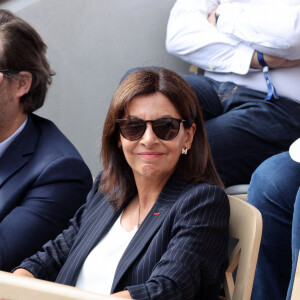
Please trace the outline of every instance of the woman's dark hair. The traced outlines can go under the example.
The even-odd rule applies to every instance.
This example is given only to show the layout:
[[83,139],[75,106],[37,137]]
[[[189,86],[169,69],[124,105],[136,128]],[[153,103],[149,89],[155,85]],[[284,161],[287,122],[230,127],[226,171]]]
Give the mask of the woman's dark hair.
[[113,97],[105,120],[102,138],[101,158],[103,169],[101,180],[101,191],[109,195],[111,204],[118,209],[129,199],[135,195],[137,191],[132,171],[125,158],[122,151],[118,145],[120,138],[120,134],[116,123],[116,119],[124,117],[129,103],[136,96],[145,94],[145,95],[159,92],[165,95],[175,107],[183,119],[196,124],[196,130],[191,148],[187,155],[181,155],[175,171],[178,174],[182,174],[187,182],[192,183],[201,183],[203,182],[217,185],[223,187],[222,183],[214,165],[206,134],[202,115],[196,95],[190,86],[177,74],[169,70],[162,68],[143,68],[135,71],[128,75],[120,84]]
[[23,106],[24,113],[30,113],[38,109],[43,105],[48,88],[52,81],[51,77],[55,74],[50,68],[49,64],[46,57],[46,51],[47,47],[40,36],[28,23],[6,10],[0,9],[0,68],[3,72],[4,76],[10,81],[18,78],[19,72],[24,71],[31,73],[32,77],[32,82],[31,87],[28,93],[22,96],[20,100]]

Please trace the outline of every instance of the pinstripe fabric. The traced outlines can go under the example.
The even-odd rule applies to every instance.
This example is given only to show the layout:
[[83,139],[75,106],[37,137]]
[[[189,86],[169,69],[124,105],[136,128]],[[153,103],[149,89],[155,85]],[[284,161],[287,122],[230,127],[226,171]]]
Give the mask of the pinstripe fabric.
[[[227,261],[229,206],[226,194],[217,187],[206,184],[190,185],[173,177],[168,181],[151,210],[130,243],[123,255],[118,265],[111,291],[113,293],[127,288],[134,299],[218,299],[219,288],[225,269]],[[89,195],[86,205],[79,210],[68,229],[58,236],[56,240],[46,244],[43,251],[24,261],[20,267],[25,268],[39,278],[55,281],[74,286],[82,266],[88,254],[110,228],[122,211],[114,212],[109,205],[106,197],[97,191],[97,182],[93,188]]]

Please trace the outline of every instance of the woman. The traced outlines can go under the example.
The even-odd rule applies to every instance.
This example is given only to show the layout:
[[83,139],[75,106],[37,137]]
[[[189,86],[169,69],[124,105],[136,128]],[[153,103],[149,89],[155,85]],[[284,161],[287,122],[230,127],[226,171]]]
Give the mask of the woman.
[[104,125],[101,156],[104,170],[96,180],[85,205],[78,211],[69,228],[54,240],[45,244],[42,251],[24,261],[14,273],[58,282],[102,293],[110,293],[130,299],[217,299],[220,285],[226,265],[227,259],[229,209],[228,199],[222,189],[222,185],[213,163],[198,102],[194,93],[181,77],[167,69],[140,69],[130,74],[122,81],[114,95]]

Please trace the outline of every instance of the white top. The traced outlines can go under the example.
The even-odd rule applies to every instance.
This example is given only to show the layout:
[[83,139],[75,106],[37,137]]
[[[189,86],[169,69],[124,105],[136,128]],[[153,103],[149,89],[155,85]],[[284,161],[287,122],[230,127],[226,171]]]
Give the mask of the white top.
[[76,287],[86,290],[106,294],[110,294],[111,289],[116,269],[121,258],[128,245],[135,234],[137,230],[137,225],[132,231],[128,232],[121,226],[121,214],[113,226],[106,235],[89,254],[83,265],[76,283]]
[[[250,69],[250,64],[254,49],[266,54],[283,57],[290,59],[300,59],[300,0],[205,0],[177,0],[170,14],[167,30],[166,47],[169,52],[192,64],[196,65],[207,71],[205,75],[222,82],[228,81],[267,93],[267,86],[262,71]],[[279,95],[293,99],[300,103],[300,91],[298,82],[300,75],[300,66],[290,68],[274,69],[269,72],[270,77]],[[220,15],[216,27],[209,23],[207,18],[210,13],[216,6],[220,6]]]
[[0,144],[0,157],[1,157],[9,146],[13,141],[21,132],[24,128],[27,122],[28,117],[26,119],[18,129],[8,138],[2,142]]
[[298,139],[291,145],[289,149],[289,153],[292,159],[295,161],[300,163],[300,138]]

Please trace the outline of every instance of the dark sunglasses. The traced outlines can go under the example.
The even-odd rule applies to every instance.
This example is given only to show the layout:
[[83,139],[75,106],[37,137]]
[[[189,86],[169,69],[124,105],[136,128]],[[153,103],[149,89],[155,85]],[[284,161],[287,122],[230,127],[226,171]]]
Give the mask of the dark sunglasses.
[[153,131],[158,138],[162,140],[172,140],[177,136],[180,129],[180,122],[188,122],[185,120],[170,117],[155,119],[157,120],[143,120],[138,118],[134,118],[128,117],[129,118],[117,119],[116,121],[119,126],[120,134],[126,139],[132,141],[140,139],[144,134],[146,130],[146,123],[151,122]]

